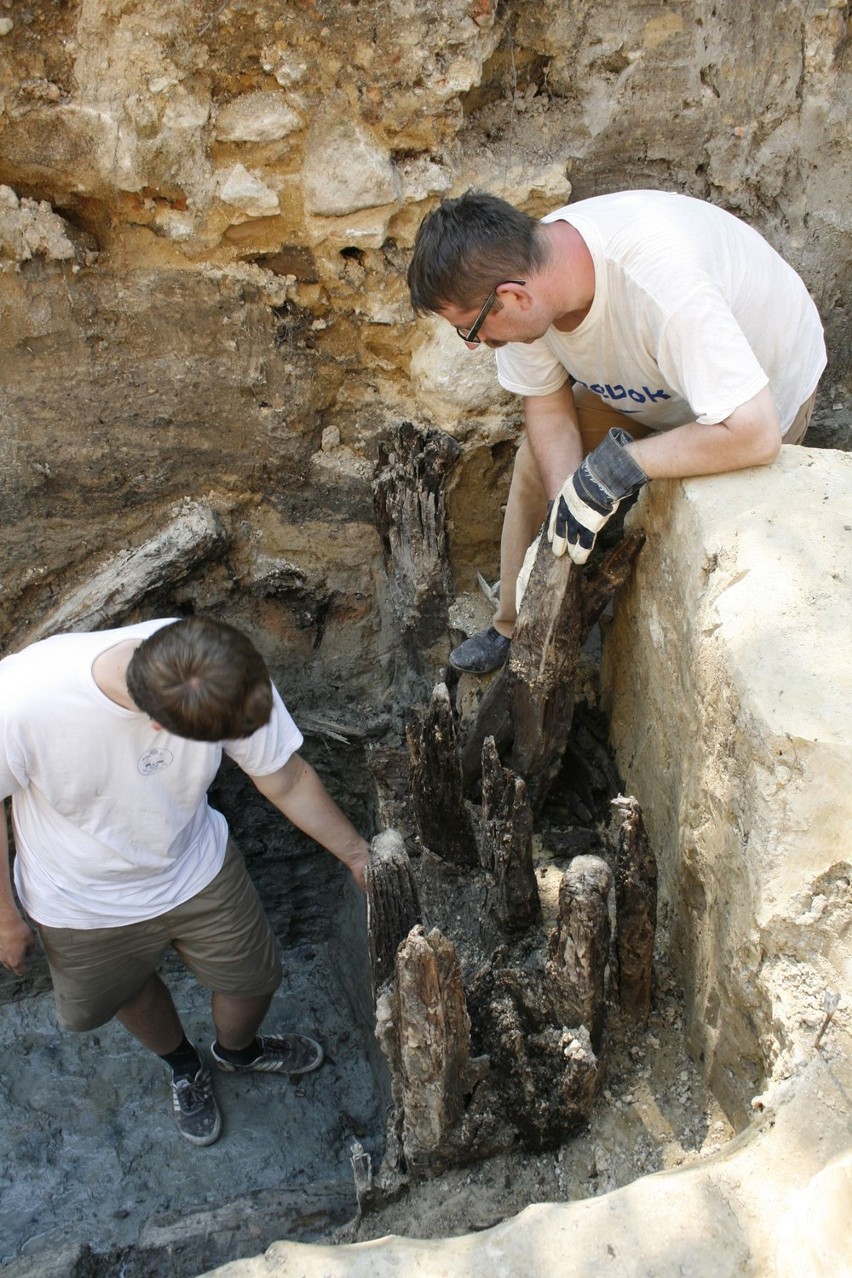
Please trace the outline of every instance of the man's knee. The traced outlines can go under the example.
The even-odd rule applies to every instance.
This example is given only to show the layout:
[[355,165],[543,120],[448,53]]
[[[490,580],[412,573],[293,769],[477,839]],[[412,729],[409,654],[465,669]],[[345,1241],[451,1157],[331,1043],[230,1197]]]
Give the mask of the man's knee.
[[109,1023],[114,1017],[115,1011],[104,1013],[101,1009],[79,1005],[60,1004],[58,998],[56,1002],[57,1022],[62,1030],[74,1033],[84,1033],[93,1031]]

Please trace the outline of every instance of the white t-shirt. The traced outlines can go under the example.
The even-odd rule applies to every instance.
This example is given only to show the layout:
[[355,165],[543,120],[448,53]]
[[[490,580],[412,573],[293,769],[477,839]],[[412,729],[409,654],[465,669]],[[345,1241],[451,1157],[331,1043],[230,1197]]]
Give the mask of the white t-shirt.
[[21,902],[32,919],[50,926],[85,929],[120,925],[155,917],[194,896],[214,878],[223,864],[228,833],[225,818],[208,805],[206,794],[225,751],[249,775],[265,776],[279,769],[302,744],[302,737],[275,689],[271,721],[248,738],[218,743],[196,742],[154,728],[148,715],[119,706],[98,689],[91,672],[94,660],[107,649],[126,640],[147,637],[169,621],[157,620],[115,630],[50,637],[0,661],[0,797],[12,796],[16,848],[15,883]]
[[800,277],[753,228],[713,204],[672,193],[636,191],[589,198],[551,213],[543,221],[565,220],[579,231],[594,261],[595,295],[589,313],[574,332],[562,333],[552,327],[533,343],[510,343],[496,351],[499,382],[506,389],[525,396],[547,395],[562,386],[569,374],[614,407],[656,430],[665,430],[690,422],[717,424],[769,384],[784,433],[815,388],[827,361],[819,314]]

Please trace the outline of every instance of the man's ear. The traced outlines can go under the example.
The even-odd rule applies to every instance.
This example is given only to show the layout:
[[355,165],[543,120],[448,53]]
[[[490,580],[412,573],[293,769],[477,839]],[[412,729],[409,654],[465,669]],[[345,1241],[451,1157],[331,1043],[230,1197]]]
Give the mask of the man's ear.
[[528,310],[533,304],[533,298],[528,285],[510,281],[500,285],[497,290],[497,295],[504,303],[510,295],[518,307],[523,310]]

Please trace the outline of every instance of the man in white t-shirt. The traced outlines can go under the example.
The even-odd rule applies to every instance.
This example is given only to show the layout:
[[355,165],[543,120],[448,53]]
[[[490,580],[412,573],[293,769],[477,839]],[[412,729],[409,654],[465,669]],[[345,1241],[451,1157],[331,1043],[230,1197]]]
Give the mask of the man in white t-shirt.
[[445,200],[421,223],[407,275],[415,312],[436,313],[453,325],[470,350],[483,343],[496,350],[499,384],[524,397],[526,439],[518,451],[501,537],[500,604],[492,626],[468,639],[450,654],[456,668],[477,672],[498,668],[506,658],[516,618],[516,581],[526,552],[546,517],[552,551],[585,563],[599,532],[625,498],[633,496],[648,480],[714,474],[772,462],[782,443],[802,442],[826,357],[821,321],[801,279],[756,231],[715,205],[673,193],[636,191],[593,197],[555,211],[539,223],[492,195],[470,191],[459,198]]
[[264,1035],[257,1033],[281,978],[279,949],[223,816],[208,805],[207,791],[226,752],[280,811],[348,867],[362,889],[369,847],[336,805],[315,772],[297,753],[303,739],[271,681],[263,659],[244,633],[209,617],[174,621],[151,621],[115,630],[54,636],[0,661],[0,798],[11,797],[15,844],[14,883],[27,919],[17,910],[10,881],[5,815],[0,827],[0,963],[22,975],[37,927],[50,966],[60,1025],[79,1032],[96,1028],[114,1017],[171,1067],[173,1113],[180,1133],[194,1145],[210,1145],[220,1135],[221,1119],[205,1057],[187,1040],[172,999],[156,968],[170,945],[212,992],[213,1060],[222,1071],[300,1074],[317,1068],[324,1058],[321,1044],[301,1034]]

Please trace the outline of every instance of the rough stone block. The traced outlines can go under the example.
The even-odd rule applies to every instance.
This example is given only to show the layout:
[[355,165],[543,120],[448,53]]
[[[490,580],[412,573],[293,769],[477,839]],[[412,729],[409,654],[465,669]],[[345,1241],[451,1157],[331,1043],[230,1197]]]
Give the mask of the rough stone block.
[[605,647],[604,679],[615,747],[625,782],[642,806],[660,867],[660,887],[686,989],[693,1049],[703,1054],[709,1082],[734,1116],[744,1122],[749,1098],[765,1079],[790,1067],[812,1039],[811,1023],[825,988],[852,985],[849,831],[852,827],[852,519],[852,455],[826,450],[785,447],[775,465],[734,474],[650,485],[629,518],[648,537],[634,575],[622,594]]

